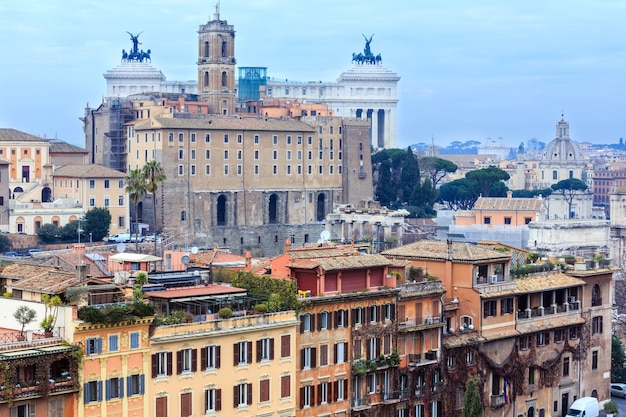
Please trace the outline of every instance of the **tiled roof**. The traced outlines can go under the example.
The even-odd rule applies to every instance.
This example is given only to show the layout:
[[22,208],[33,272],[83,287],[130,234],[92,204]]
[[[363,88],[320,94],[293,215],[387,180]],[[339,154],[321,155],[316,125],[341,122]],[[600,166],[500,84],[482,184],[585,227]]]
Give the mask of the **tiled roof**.
[[[54,254],[59,260],[66,264],[74,270],[77,265],[84,263],[88,265],[88,270],[87,275],[94,277],[109,277],[113,275],[101,270],[88,256],[80,255],[75,253],[69,252],[60,252]],[[106,262],[107,258],[102,257],[101,265],[106,267]],[[63,265],[60,266],[63,268]]]
[[474,211],[479,210],[504,211],[528,211],[537,212],[541,210],[543,200],[538,198],[512,198],[502,197],[498,198],[494,197],[479,197],[474,205]]
[[257,118],[224,117],[216,116],[207,118],[180,118],[158,117],[157,118],[138,123],[134,126],[136,131],[147,129],[161,128],[170,129],[192,129],[215,130],[233,130],[240,131],[244,130],[259,131],[282,131],[305,132],[314,133],[315,129],[309,125],[294,119],[266,118],[261,117]]
[[383,267],[391,264],[390,260],[381,255],[354,255],[350,256],[337,256],[324,258],[306,259],[297,259],[287,264],[287,266],[291,268],[312,269],[319,267],[326,271],[353,269],[361,269],[375,267]]
[[237,288],[215,284],[211,285],[203,286],[174,288],[164,291],[148,292],[146,295],[151,298],[174,299],[192,297],[197,297],[211,295],[245,293],[246,289]]
[[23,132],[13,129],[0,128],[0,142],[5,141],[13,141],[30,142],[34,141],[41,142],[48,142],[47,139],[42,138]]
[[246,260],[245,256],[234,254],[230,252],[218,249],[205,252],[200,252],[194,256],[195,264],[205,264],[203,265],[226,263],[242,263],[245,265]]
[[546,274],[548,275],[539,274],[523,278],[519,278],[514,281],[517,283],[517,293],[523,293],[540,292],[540,291],[586,285],[585,281],[570,276],[562,273],[558,273],[554,274]]
[[50,153],[78,153],[87,154],[88,152],[87,150],[78,146],[73,145],[63,141],[55,140],[50,140]]
[[60,268],[53,266],[43,266],[38,264],[20,263],[11,263],[2,270],[0,277],[14,279],[14,280],[25,279],[34,276],[46,275],[52,271],[58,271]]
[[[382,252],[385,257],[400,257],[414,259],[436,260],[443,261],[447,259],[448,246],[446,241],[423,240]],[[510,260],[510,255],[480,247],[471,243],[459,242],[452,242],[452,260],[459,262],[493,261],[496,260]]]
[[347,246],[330,246],[303,247],[289,250],[288,253],[291,259],[313,259],[334,257],[343,256],[352,256],[359,253],[357,248],[349,245]]
[[74,272],[56,271],[48,271],[45,273],[22,279],[11,285],[7,285],[8,288],[51,294],[59,294],[65,291],[68,287],[77,285],[79,283]]
[[127,175],[122,172],[100,165],[88,164],[83,165],[67,165],[55,170],[53,176],[63,177],[84,178],[123,178]]

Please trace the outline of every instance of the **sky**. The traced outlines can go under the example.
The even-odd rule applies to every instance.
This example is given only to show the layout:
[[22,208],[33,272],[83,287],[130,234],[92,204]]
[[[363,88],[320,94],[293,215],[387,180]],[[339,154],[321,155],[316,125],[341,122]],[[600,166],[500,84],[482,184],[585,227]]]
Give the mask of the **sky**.
[[[382,56],[384,66],[401,76],[398,87],[398,148],[421,142],[445,145],[451,142],[501,137],[512,147],[533,138],[547,142],[555,138],[555,126],[562,114],[570,124],[570,137],[578,142],[617,143],[626,133],[625,101],[626,81],[626,2],[622,0],[531,0],[514,2],[497,0],[402,0],[380,1],[362,0],[319,0],[307,3],[284,0],[220,0],[220,18],[235,26],[237,65],[267,67],[269,76],[300,81],[334,81],[351,66],[352,53],[364,50],[363,34],[373,36],[371,51]],[[162,71],[169,81],[196,80],[197,28],[214,17],[216,0],[134,0],[129,2],[92,0],[1,0],[0,5],[0,126],[83,146],[82,122],[85,106],[98,107],[107,89],[103,74],[120,63],[122,49],[133,47],[127,32],[140,33],[141,49],[152,50],[152,65]]]

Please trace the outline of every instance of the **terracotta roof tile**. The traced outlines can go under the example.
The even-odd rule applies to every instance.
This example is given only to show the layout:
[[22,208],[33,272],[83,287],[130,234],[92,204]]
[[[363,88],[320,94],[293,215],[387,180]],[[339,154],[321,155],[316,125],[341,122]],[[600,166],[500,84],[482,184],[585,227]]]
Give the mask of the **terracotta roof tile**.
[[84,165],[67,165],[55,170],[53,176],[58,177],[90,178],[123,178],[127,175],[120,171],[115,170],[101,165],[86,164]]
[[52,294],[59,294],[65,291],[66,288],[77,285],[79,283],[75,273],[62,271],[47,271],[47,272],[33,276],[17,281],[11,285],[7,285],[7,288]]
[[73,145],[63,141],[55,140],[50,140],[50,153],[72,153],[87,154],[88,152],[86,149]]
[[10,129],[0,128],[0,142],[5,141],[17,141],[30,142],[34,141],[39,142],[48,142],[47,139],[42,138],[23,132],[14,129]]
[[473,210],[510,211],[529,211],[536,212],[540,211],[544,200],[537,198],[523,198],[491,197],[479,197],[476,202]]
[[[448,248],[447,242],[443,241],[422,240],[417,242],[395,248],[382,252],[382,255],[389,257],[401,257],[413,259],[422,259],[439,260],[443,261],[447,259]],[[452,260],[459,262],[470,262],[500,260],[506,260],[510,259],[510,255],[480,247],[474,244],[462,242],[452,242]]]
[[15,262],[17,263],[12,263],[4,268],[0,274],[0,277],[9,278],[15,280],[25,279],[34,276],[44,275],[52,271],[58,271],[60,268],[53,266],[45,266],[37,264],[23,263],[19,263]]

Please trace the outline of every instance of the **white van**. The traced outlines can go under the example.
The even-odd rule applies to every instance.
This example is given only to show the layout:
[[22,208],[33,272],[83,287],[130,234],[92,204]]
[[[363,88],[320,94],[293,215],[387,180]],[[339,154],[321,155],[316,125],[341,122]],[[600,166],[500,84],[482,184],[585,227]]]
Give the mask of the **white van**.
[[121,233],[119,234],[115,234],[109,237],[108,241],[112,243],[122,243],[129,242],[131,237],[129,233]]
[[599,404],[597,399],[593,397],[583,397],[576,400],[570,407],[566,415],[566,416],[579,417],[599,417]]

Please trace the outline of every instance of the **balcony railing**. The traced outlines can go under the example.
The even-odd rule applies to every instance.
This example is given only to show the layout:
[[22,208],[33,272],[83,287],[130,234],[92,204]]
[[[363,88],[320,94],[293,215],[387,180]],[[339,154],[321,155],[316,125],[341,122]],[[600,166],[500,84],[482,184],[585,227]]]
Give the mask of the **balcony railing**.
[[432,361],[437,361],[437,351],[429,351],[422,354],[409,354],[409,366],[419,366],[428,364],[434,362]]
[[392,402],[404,400],[408,400],[410,396],[408,389],[404,390],[397,390],[383,391],[383,400],[387,402]]
[[571,302],[557,305],[556,304],[546,307],[541,306],[535,308],[522,310],[518,310],[517,315],[517,319],[521,320],[558,314],[565,313],[572,311],[580,310],[581,306],[580,300],[576,300]]
[[500,406],[505,404],[504,397],[503,393],[499,395],[491,395],[490,399],[490,403],[491,407],[495,407]]
[[443,392],[443,388],[444,388],[443,382],[435,382],[431,388],[431,392],[434,393],[438,393]]
[[476,279],[476,285],[496,284],[499,283],[505,282],[505,278],[504,275],[496,274],[489,276],[478,276]]
[[414,393],[415,397],[418,398],[425,396],[427,392],[426,386],[424,385],[422,386],[416,386]]
[[367,396],[356,397],[352,397],[351,402],[352,408],[355,409],[361,409],[369,408],[371,405],[371,399],[369,395],[365,395]]
[[601,306],[602,304],[602,297],[595,297],[597,298],[592,298],[592,307]]
[[442,324],[441,318],[437,316],[433,317],[408,318],[404,321],[398,323],[399,330],[403,330],[419,327],[438,325]]

